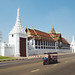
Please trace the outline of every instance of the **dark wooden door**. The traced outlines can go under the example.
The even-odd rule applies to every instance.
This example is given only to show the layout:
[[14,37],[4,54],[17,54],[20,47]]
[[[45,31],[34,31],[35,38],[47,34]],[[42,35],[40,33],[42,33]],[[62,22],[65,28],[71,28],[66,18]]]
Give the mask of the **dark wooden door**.
[[20,38],[20,56],[25,57],[26,57],[26,39],[24,38]]

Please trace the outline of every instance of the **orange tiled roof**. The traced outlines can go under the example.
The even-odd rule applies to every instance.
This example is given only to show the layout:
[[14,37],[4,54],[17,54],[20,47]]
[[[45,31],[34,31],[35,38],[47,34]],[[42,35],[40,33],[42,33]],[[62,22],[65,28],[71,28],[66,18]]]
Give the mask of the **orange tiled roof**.
[[70,45],[66,39],[64,38],[62,38],[62,43]]
[[34,29],[29,29],[28,27],[29,32],[30,30],[31,36],[32,34],[34,38],[37,39],[41,39],[50,41],[54,41],[52,37],[51,38],[50,34],[44,32]]
[[50,33],[50,36],[55,40],[53,41],[58,41],[59,37],[61,34],[58,33],[56,34],[55,35]]
[[56,38],[57,37],[61,34],[56,34]]
[[[61,34],[60,33],[56,33],[55,35],[51,33],[48,33],[44,32],[34,29],[32,29],[28,28],[28,29],[30,33],[31,34],[29,35],[33,35],[31,36],[28,37],[31,38],[33,37],[32,36],[34,37],[32,38],[40,40],[52,41],[56,42],[54,41],[58,41],[59,37]],[[69,44],[66,39],[61,37],[62,41],[62,43],[67,44]]]

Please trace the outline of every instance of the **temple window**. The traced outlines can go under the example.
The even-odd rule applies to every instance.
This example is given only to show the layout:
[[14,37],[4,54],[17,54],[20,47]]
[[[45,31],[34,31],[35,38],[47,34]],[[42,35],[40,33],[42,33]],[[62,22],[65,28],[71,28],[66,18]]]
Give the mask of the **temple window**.
[[36,49],[39,47],[35,46]]
[[55,47],[55,43],[54,41],[54,45]]
[[49,43],[48,41],[48,45],[49,47]]
[[39,49],[41,48],[39,47],[38,47]]
[[35,40],[35,45],[37,45],[37,42],[39,41]]
[[12,36],[13,37],[14,37],[13,33]]
[[41,49],[43,49],[43,46],[41,46]]
[[40,41],[38,41],[38,45],[40,45]]
[[45,50],[45,45],[44,48]]
[[52,46],[52,41],[50,45]]

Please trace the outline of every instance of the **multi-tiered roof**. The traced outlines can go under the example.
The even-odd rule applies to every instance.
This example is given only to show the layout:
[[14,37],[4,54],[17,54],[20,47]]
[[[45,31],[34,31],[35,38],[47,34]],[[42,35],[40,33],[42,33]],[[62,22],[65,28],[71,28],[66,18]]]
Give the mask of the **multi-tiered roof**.
[[62,38],[61,33],[56,33],[54,27],[52,27],[52,29],[50,33],[42,32],[44,31],[37,30],[33,28],[31,29],[26,27],[25,31],[26,31],[27,34],[29,39],[33,39],[32,38],[39,40],[51,41],[52,42],[60,41],[65,44],[69,44],[65,38]]

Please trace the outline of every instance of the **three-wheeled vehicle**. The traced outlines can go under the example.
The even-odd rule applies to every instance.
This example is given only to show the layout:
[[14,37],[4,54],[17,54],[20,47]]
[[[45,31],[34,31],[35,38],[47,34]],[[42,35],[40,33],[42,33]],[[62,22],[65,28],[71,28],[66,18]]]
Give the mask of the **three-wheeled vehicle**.
[[43,60],[43,65],[54,63],[57,63],[58,61],[57,57],[58,59],[58,53],[56,52],[51,52],[49,53],[44,53]]

